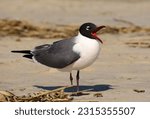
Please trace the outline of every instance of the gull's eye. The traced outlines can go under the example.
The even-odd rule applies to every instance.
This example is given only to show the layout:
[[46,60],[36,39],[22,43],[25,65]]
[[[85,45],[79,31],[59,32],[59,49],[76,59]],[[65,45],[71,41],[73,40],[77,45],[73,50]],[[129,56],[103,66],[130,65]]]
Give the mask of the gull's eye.
[[90,30],[90,26],[88,26],[87,25],[86,30]]

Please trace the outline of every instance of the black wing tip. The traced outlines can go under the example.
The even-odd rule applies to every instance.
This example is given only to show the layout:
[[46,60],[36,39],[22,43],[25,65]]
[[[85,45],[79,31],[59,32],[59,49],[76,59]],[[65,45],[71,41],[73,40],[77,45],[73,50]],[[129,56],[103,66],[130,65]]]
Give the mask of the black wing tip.
[[15,53],[20,53],[31,54],[31,51],[29,50],[13,50],[10,52]]
[[12,53],[16,53],[18,51],[11,51]]
[[32,59],[33,55],[23,55],[23,57],[30,59]]

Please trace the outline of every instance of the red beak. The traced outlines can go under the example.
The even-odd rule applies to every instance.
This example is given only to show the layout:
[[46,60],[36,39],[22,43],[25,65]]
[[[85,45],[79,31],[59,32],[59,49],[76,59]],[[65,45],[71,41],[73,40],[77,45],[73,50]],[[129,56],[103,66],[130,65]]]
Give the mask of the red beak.
[[91,33],[94,38],[98,40],[103,44],[103,41],[97,36],[96,32],[97,32],[103,28],[107,26],[101,26],[97,27],[95,30],[91,31],[93,32]]

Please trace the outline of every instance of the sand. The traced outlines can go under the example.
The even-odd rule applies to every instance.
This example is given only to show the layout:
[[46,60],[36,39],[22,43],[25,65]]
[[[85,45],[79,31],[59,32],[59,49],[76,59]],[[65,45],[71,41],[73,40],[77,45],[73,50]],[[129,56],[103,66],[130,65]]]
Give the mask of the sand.
[[[81,71],[80,88],[81,91],[90,93],[87,95],[73,96],[73,101],[146,101],[150,101],[150,51],[150,23],[149,25],[150,18],[149,14],[150,6],[150,0],[135,0],[131,1],[111,0],[103,1],[93,0],[94,1],[86,0],[75,0],[71,1],[67,0],[62,1],[58,0],[45,0],[43,3],[43,0],[16,0],[12,1],[6,0],[0,0],[0,18],[11,21],[16,20],[23,22],[25,21],[34,26],[36,26],[35,30],[28,29],[27,31],[18,30],[19,32],[11,32],[16,30],[13,25],[4,24],[9,28],[3,27],[7,29],[0,30],[0,90],[6,90],[11,92],[18,96],[31,94],[43,90],[51,90],[63,86],[70,86],[69,73],[60,72],[54,69],[35,63],[24,58],[19,54],[13,54],[9,51],[20,49],[32,49],[34,46],[53,42],[63,38],[67,38],[77,33],[78,26],[84,22],[91,21],[99,25],[105,25],[113,28],[122,29],[125,27],[126,32],[106,32],[98,34],[104,42],[99,57],[93,65]],[[66,93],[70,93],[76,89],[74,88],[70,88],[66,90]],[[53,37],[49,34],[56,33]],[[51,33],[47,33],[47,27]],[[55,30],[55,26],[60,27]],[[75,79],[73,84],[76,85]],[[13,29],[12,31],[8,29]],[[74,72],[74,77],[76,73]],[[110,30],[114,31],[115,29]],[[140,28],[140,30],[136,29]]]

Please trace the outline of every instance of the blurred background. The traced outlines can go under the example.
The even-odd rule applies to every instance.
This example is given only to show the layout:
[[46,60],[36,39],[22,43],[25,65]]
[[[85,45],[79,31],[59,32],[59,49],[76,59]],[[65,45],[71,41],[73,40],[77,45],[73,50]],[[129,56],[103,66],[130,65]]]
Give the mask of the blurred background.
[[115,25],[117,24],[116,19],[119,19],[128,20],[136,24],[145,26],[149,25],[150,17],[149,13],[150,7],[150,0],[91,0],[43,0],[12,0],[14,1],[6,0],[0,0],[0,18],[2,19],[6,18],[8,19],[25,20],[35,22],[62,24],[81,24],[84,22],[90,21],[99,24]]

